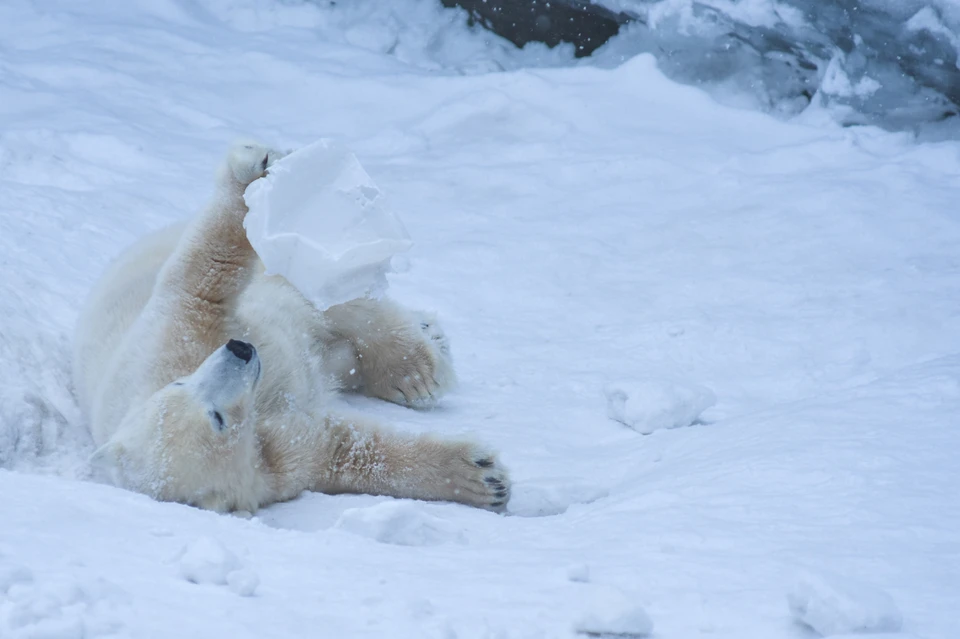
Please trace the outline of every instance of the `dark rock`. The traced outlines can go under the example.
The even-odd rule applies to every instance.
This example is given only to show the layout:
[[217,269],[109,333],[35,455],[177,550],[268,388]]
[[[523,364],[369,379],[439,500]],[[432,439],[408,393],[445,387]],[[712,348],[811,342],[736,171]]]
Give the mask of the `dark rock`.
[[446,7],[459,6],[468,12],[472,20],[520,47],[530,42],[542,42],[552,47],[562,43],[573,43],[576,57],[587,56],[619,32],[620,26],[630,20],[629,16],[609,10],[600,5],[580,0],[441,0]]

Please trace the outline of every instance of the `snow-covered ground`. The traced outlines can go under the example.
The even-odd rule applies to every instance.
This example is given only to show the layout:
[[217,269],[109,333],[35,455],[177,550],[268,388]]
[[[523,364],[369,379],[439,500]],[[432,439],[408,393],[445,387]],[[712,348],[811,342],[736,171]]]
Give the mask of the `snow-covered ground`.
[[[960,591],[960,428],[960,143],[916,144],[906,135],[836,127],[813,111],[794,124],[718,105],[700,91],[668,82],[645,55],[612,69],[557,66],[561,52],[530,50],[516,55],[481,31],[468,31],[429,2],[354,2],[329,7],[271,0],[132,0],[126,3],[0,2],[0,427],[0,592],[0,637],[356,637],[509,639],[652,630],[661,639],[794,639],[871,630],[888,637],[953,638]],[[194,213],[210,192],[212,172],[230,140],[241,134],[293,148],[330,135],[346,142],[387,195],[417,243],[403,272],[391,277],[391,294],[412,306],[438,310],[452,341],[462,385],[437,408],[425,413],[352,397],[350,403],[405,429],[474,434],[498,447],[516,482],[507,517],[454,505],[310,494],[243,519],[161,502],[86,480],[90,443],[69,388],[69,341],[78,306],[108,260],[138,235]],[[492,74],[506,55],[518,69]]]

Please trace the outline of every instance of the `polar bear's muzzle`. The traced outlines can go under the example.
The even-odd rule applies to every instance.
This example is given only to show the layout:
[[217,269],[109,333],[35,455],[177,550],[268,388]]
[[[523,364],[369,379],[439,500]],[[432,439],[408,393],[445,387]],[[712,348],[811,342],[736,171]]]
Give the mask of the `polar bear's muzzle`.
[[261,363],[256,348],[250,343],[234,339],[231,339],[222,347],[236,358],[242,362],[241,367],[245,376],[249,379],[251,370],[253,373],[253,379],[252,383],[256,384],[259,380],[261,372]]
[[232,404],[242,396],[251,392],[256,386],[261,374],[261,363],[256,349],[251,343],[232,339],[211,354],[190,378],[191,382],[201,400],[216,405]]

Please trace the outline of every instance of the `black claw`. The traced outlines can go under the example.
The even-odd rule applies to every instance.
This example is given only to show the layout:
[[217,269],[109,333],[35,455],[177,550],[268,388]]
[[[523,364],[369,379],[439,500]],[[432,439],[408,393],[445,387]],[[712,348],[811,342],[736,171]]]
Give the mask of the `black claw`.
[[480,467],[484,468],[489,467],[493,465],[493,460],[489,458],[475,460],[475,464]]
[[495,496],[499,498],[506,498],[508,494],[507,490],[503,489],[505,490],[499,490],[495,492]]
[[267,155],[265,155],[261,163],[261,170],[265,170],[267,167],[269,155],[268,153]]
[[489,484],[496,486],[502,486],[503,484],[502,480],[495,477],[490,476],[485,478],[484,481]]
[[497,501],[491,503],[491,507],[500,507],[504,505],[506,503],[503,501]]

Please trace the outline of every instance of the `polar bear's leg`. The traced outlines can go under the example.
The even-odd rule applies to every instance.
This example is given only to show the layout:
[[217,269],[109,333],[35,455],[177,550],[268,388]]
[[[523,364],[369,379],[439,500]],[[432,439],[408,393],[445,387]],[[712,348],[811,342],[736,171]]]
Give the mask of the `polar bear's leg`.
[[345,388],[359,387],[363,393],[400,404],[417,407],[429,407],[436,403],[456,382],[448,340],[434,316],[408,310],[389,300],[360,299],[332,307],[323,313],[328,327],[334,336],[349,343],[355,353],[358,372],[341,380]]
[[265,465],[275,477],[281,499],[294,496],[304,489],[327,493],[359,493],[437,501],[452,501],[496,511],[504,510],[510,496],[509,474],[493,452],[475,443],[394,432],[367,419],[341,415],[328,415],[322,427],[299,429],[288,424],[282,433],[262,438]]
[[155,369],[170,371],[174,377],[192,372],[212,352],[232,337],[230,321],[237,298],[250,279],[256,255],[247,238],[242,224],[248,210],[243,198],[244,189],[254,180],[262,176],[278,154],[264,146],[251,143],[240,143],[232,147],[218,177],[217,191],[211,204],[187,227],[176,248],[159,273],[151,301],[161,311],[150,321],[170,338],[165,339]]
[[403,434],[355,419],[333,416],[328,419],[327,431],[329,456],[324,455],[329,473],[323,492],[369,493],[416,499],[451,501],[494,510],[502,510],[509,499],[510,485],[508,474],[491,451],[474,443]]

